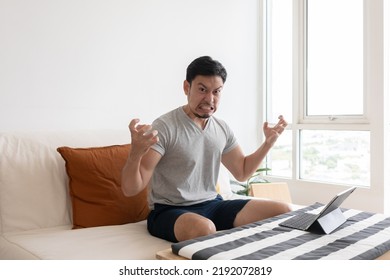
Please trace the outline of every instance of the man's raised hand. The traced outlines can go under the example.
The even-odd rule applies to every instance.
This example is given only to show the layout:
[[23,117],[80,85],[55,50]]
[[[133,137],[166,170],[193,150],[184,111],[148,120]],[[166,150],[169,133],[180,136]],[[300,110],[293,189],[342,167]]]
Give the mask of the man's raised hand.
[[158,132],[157,130],[153,130],[151,125],[143,124],[139,124],[140,119],[132,119],[129,125],[129,129],[131,134],[132,143],[131,141],[132,147],[132,153],[136,153],[140,156],[146,154],[149,150],[151,146],[158,142],[158,135],[157,137]]

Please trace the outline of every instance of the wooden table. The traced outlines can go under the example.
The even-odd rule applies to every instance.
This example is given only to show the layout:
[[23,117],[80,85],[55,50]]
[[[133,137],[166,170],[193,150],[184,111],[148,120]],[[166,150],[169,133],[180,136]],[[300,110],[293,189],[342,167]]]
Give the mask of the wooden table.
[[174,254],[170,248],[169,248],[158,252],[157,251],[156,258],[156,259],[161,260],[189,260],[181,256]]

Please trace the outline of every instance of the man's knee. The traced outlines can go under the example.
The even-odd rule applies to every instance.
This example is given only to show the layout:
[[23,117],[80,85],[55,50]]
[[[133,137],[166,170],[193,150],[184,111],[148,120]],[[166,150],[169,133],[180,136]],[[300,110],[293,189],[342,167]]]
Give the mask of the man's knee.
[[286,213],[291,211],[293,210],[291,205],[287,203],[282,203],[280,207],[280,212],[281,212],[280,214]]
[[174,227],[175,236],[178,241],[182,241],[195,238],[197,237],[204,236],[215,233],[216,229],[215,224],[210,220],[197,214],[191,213],[187,213],[180,216],[177,220]]
[[260,200],[254,199],[247,203],[247,205],[238,213],[234,222],[235,227],[265,219],[282,214],[286,213],[291,211],[291,208],[289,204],[282,202],[275,201],[269,200]]

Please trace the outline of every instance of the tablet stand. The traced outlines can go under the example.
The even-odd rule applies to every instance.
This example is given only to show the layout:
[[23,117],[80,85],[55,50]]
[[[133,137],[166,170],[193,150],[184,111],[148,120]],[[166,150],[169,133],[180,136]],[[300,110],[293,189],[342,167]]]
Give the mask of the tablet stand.
[[341,208],[336,208],[336,209],[323,216],[316,221],[317,227],[319,226],[322,230],[324,232],[327,234],[331,233],[333,231],[340,226],[346,221],[345,217],[340,209]]

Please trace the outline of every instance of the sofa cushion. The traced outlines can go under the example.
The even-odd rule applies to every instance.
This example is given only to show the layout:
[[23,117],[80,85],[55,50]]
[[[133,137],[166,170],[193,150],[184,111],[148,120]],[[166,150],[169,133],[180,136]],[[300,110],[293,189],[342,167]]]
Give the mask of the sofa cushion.
[[147,191],[146,189],[137,195],[132,197],[127,197],[122,193],[121,186],[121,172],[126,160],[131,147],[129,143],[125,145],[116,145],[100,147],[82,148],[60,147],[57,149],[65,161],[66,171],[69,177],[69,185],[73,214],[73,228],[81,228],[112,225],[116,225],[137,222],[145,219],[149,212],[147,201]]
[[0,232],[12,232],[63,225],[67,225],[71,223],[71,216],[68,210],[70,205],[70,201],[65,184],[67,177],[63,165],[63,161],[56,151],[50,145],[50,141],[48,135],[39,136],[34,134],[0,133]]
[[[8,250],[7,255],[7,259],[33,259],[56,260],[155,260],[156,252],[170,248],[171,243],[165,240],[151,236],[147,231],[146,220],[135,223],[100,227],[94,227],[76,230],[71,230],[70,227],[60,227],[7,234],[3,241],[0,236],[0,261],[2,258],[2,249]],[[113,277],[105,277],[110,280]],[[78,275],[77,279],[82,278]]]

